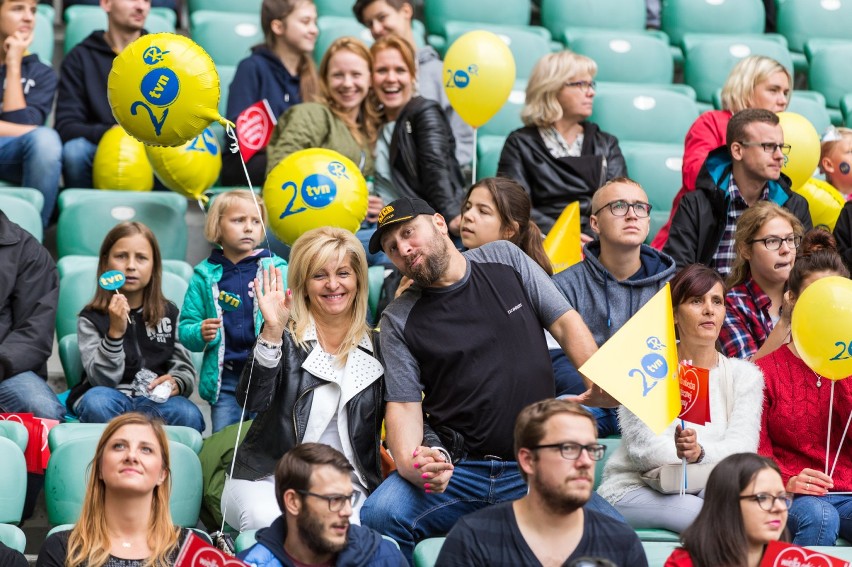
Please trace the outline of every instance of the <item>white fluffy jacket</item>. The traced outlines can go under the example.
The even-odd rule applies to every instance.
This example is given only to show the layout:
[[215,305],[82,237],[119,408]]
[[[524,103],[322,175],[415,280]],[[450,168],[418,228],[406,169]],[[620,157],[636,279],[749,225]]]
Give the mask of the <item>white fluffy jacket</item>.
[[[731,454],[742,452],[757,452],[763,402],[763,377],[761,371],[752,363],[738,359],[727,359],[719,354],[719,364],[709,372],[711,422],[704,426],[686,424],[697,432],[697,439],[705,451],[704,463],[716,463]],[[622,406],[617,410],[623,441],[606,463],[598,493],[614,506],[628,492],[647,485],[639,478],[642,473],[666,464],[680,463],[674,441],[675,429],[680,420],[675,420],[662,434],[656,435],[632,412]],[[733,391],[733,401],[726,400],[729,391]]]

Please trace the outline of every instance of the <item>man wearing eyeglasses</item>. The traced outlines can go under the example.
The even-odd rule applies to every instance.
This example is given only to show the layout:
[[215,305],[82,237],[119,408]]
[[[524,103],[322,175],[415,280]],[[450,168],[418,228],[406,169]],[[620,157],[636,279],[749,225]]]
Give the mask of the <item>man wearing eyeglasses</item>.
[[[675,263],[671,257],[644,244],[649,233],[651,206],[646,193],[640,185],[631,179],[620,177],[610,181],[595,192],[592,199],[590,226],[599,239],[585,244],[583,261],[553,276],[553,281],[586,322],[598,346],[606,342],[649,300],[675,275]],[[593,408],[592,413],[597,421],[599,437],[620,433],[615,409]],[[589,384],[561,384],[561,373],[557,372],[557,395],[581,394]],[[551,350],[555,368],[568,363],[563,354]]]
[[734,236],[737,220],[748,207],[759,201],[771,201],[786,208],[798,218],[806,231],[813,227],[807,201],[791,190],[789,178],[780,171],[792,146],[785,143],[778,117],[773,112],[762,109],[747,109],[735,114],[728,124],[726,134],[727,143],[709,154],[698,175],[695,191],[684,197],[672,221],[670,236],[663,250],[674,258],[678,268],[694,263],[702,263],[712,267],[725,277],[729,273],[735,257]]
[[400,567],[409,565],[396,546],[368,528],[350,524],[353,507],[361,494],[353,488],[352,480],[353,468],[344,454],[329,446],[318,443],[303,443],[290,450],[278,462],[275,473],[275,494],[282,513],[268,528],[259,529],[256,536],[257,543],[239,554],[240,559],[257,567],[298,567],[304,565],[347,567]]
[[534,403],[523,409],[516,420],[514,431],[514,449],[521,474],[529,486],[527,495],[513,502],[503,502],[462,517],[448,535],[436,563],[437,567],[466,567],[504,565],[576,565],[581,558],[608,560],[619,566],[642,567],[648,565],[642,546],[634,530],[625,524],[583,507],[592,495],[596,461],[603,459],[607,447],[597,443],[595,419],[580,406],[565,400],[551,399]]

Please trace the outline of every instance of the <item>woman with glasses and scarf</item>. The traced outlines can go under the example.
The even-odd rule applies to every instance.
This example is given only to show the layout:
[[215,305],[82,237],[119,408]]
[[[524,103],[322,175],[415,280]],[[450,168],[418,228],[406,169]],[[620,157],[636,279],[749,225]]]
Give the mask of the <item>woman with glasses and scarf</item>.
[[587,120],[592,115],[597,64],[590,58],[565,50],[542,57],[535,66],[528,81],[525,106],[521,114],[525,126],[511,133],[507,139],[499,160],[498,175],[511,178],[526,188],[532,199],[532,219],[544,233],[548,232],[565,207],[572,202],[580,202],[582,243],[593,240],[589,222],[592,195],[596,189],[615,177],[627,177],[627,168],[616,138],[600,130],[597,125]]

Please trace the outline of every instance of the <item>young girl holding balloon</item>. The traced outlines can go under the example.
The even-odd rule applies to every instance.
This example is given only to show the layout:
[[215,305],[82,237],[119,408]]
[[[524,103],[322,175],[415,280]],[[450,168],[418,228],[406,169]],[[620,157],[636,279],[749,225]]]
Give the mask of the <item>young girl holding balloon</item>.
[[263,201],[248,190],[236,190],[221,194],[214,200],[208,212],[205,227],[205,238],[216,246],[208,258],[197,265],[184,301],[179,332],[182,341],[190,350],[204,353],[199,383],[199,395],[211,404],[212,429],[214,433],[229,425],[239,421],[242,411],[235,397],[235,391],[249,351],[253,347],[263,322],[253,289],[254,277],[260,279],[264,269],[279,267],[286,278],[286,261],[264,248],[257,248],[264,238],[263,224],[266,214]]
[[204,419],[198,407],[187,399],[193,390],[195,374],[189,353],[177,340],[178,307],[164,297],[161,287],[162,266],[160,250],[155,236],[147,226],[138,222],[124,222],[115,226],[106,236],[101,246],[98,265],[98,287],[93,299],[81,312],[78,321],[77,335],[85,378],[70,393],[67,404],[83,422],[106,423],[115,416],[131,411],[139,411],[161,418],[166,424],[189,426],[200,432],[204,430]]

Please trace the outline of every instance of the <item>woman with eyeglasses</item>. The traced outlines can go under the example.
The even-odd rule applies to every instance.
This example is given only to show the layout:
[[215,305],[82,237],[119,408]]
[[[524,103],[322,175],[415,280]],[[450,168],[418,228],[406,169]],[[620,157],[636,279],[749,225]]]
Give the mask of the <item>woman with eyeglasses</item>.
[[708,478],[703,508],[691,526],[681,534],[682,546],[674,551],[665,563],[665,567],[757,567],[762,560],[767,544],[773,541],[790,541],[785,527],[792,498],[785,490],[778,465],[772,460],[750,453],[739,453],[727,457],[718,463]]
[[499,160],[498,175],[514,179],[529,192],[532,202],[532,219],[546,235],[567,204],[580,202],[582,243],[590,242],[594,237],[589,225],[592,196],[595,190],[613,178],[627,176],[626,164],[616,138],[600,130],[597,125],[587,120],[592,115],[597,64],[590,58],[565,50],[544,56],[537,62],[528,81],[525,104],[521,117],[525,126],[511,133],[507,139]]
[[607,500],[637,529],[660,528],[681,533],[696,519],[703,505],[703,494],[665,494],[650,487],[641,478],[642,474],[664,465],[680,464],[684,458],[688,463],[717,463],[731,454],[756,450],[758,445],[763,378],[758,368],[752,363],[737,359],[729,359],[717,352],[715,346],[725,315],[724,288],[721,276],[709,267],[699,264],[692,264],[683,269],[670,282],[675,326],[679,340],[677,347],[678,359],[699,368],[709,369],[709,403],[712,420],[704,425],[688,424],[685,429],[678,418],[663,432],[656,436],[635,414],[623,406],[618,408],[618,417],[622,432],[622,443],[607,462],[598,493]]
[[801,242],[803,230],[800,221],[789,211],[771,202],[761,201],[748,208],[738,220],[734,237],[737,255],[727,280],[728,291],[726,297],[727,314],[720,338],[721,350],[729,357],[757,359],[772,352],[789,339],[790,327],[790,308],[783,305],[788,278],[795,264],[797,248]]
[[[848,416],[852,413],[852,380],[840,380],[833,384],[813,370],[802,360],[794,343],[790,342],[757,361],[766,378],[759,453],[778,462],[787,491],[796,494],[789,513],[790,531],[795,544],[833,546],[838,536],[852,540],[852,465],[848,437],[838,452],[838,448]],[[849,277],[849,272],[838,253],[832,235],[821,229],[813,229],[805,235],[801,245],[801,252],[789,277],[789,303],[794,311],[797,300],[807,287],[820,279],[831,276]],[[826,468],[826,444],[829,431],[829,414],[831,442],[828,453],[829,464]],[[832,388],[834,392],[832,408],[830,404]]]

